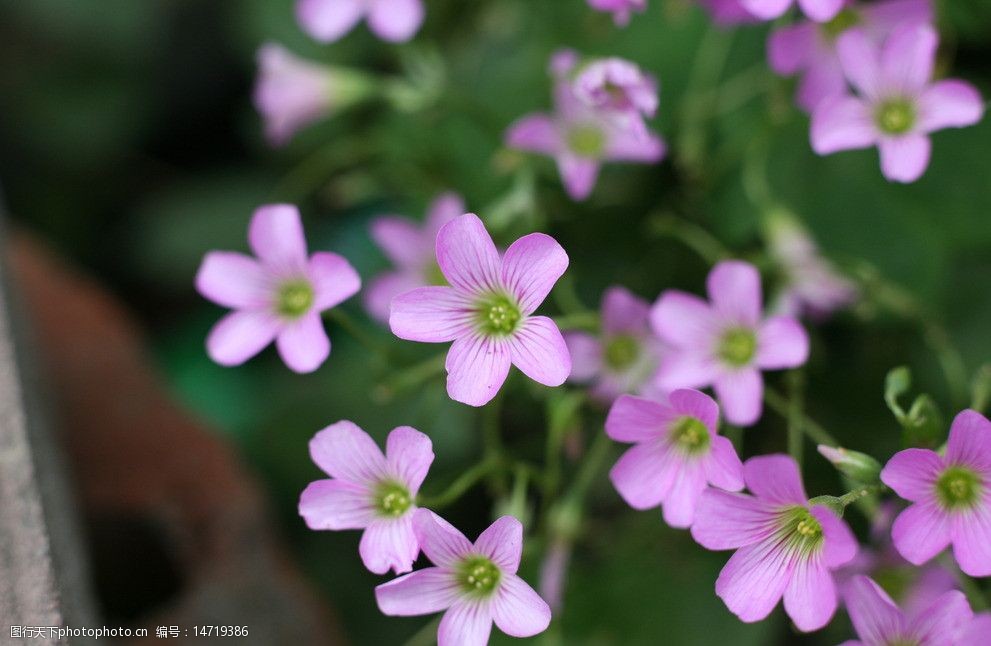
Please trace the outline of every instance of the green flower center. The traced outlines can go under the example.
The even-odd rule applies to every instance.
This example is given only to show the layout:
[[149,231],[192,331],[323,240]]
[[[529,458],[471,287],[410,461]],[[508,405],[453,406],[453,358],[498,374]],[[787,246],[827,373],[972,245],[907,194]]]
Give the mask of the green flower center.
[[522,317],[519,307],[508,297],[504,295],[495,295],[479,303],[477,311],[480,325],[483,332],[489,335],[500,336],[506,336],[515,331]]
[[639,354],[639,343],[634,337],[627,335],[619,335],[609,340],[606,345],[604,354],[606,363],[608,367],[616,371],[620,371],[629,367],[635,362]]
[[894,135],[904,134],[912,129],[916,121],[916,109],[912,102],[905,99],[891,99],[881,103],[875,110],[875,120],[878,127],[883,133]]
[[968,508],[973,506],[980,496],[982,488],[982,482],[979,476],[972,470],[957,466],[951,466],[945,470],[936,482],[936,494],[940,502],[945,508],[952,509]]
[[795,506],[788,509],[782,513],[782,530],[788,542],[802,554],[807,554],[817,551],[821,546],[824,540],[822,526],[807,508]]
[[489,559],[482,556],[472,556],[463,560],[457,570],[457,581],[465,592],[480,596],[487,596],[495,590],[501,580],[501,570]]
[[412,505],[412,499],[408,490],[403,486],[395,482],[389,481],[385,481],[380,484],[375,495],[375,506],[377,510],[381,515],[394,518],[402,516]]
[[859,14],[850,8],[845,8],[838,13],[833,19],[820,25],[821,32],[827,40],[834,40],[847,30],[857,25],[861,22],[861,18]]
[[722,360],[734,367],[741,367],[749,364],[753,358],[757,347],[757,337],[753,330],[741,327],[731,329],[725,332],[719,344],[717,353]]
[[567,134],[567,138],[568,146],[572,152],[582,157],[595,158],[601,157],[604,152],[606,143],[605,135],[601,129],[593,125],[579,125],[571,128]]
[[711,440],[707,427],[698,419],[691,416],[684,416],[677,419],[670,427],[670,436],[676,445],[689,454],[696,454],[705,452],[709,448]]
[[294,280],[283,284],[279,289],[276,302],[276,309],[279,314],[289,318],[297,318],[307,313],[313,304],[314,300],[314,291],[311,284],[305,280]]

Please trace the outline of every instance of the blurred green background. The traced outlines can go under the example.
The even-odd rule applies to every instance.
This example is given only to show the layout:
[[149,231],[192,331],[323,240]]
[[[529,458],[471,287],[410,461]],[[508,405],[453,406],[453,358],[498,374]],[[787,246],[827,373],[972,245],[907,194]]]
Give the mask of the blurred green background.
[[[294,23],[291,0],[0,0],[0,182],[13,217],[98,276],[140,315],[171,386],[183,401],[234,440],[265,485],[282,529],[308,576],[338,611],[354,644],[400,643],[428,620],[383,618],[374,604],[373,586],[382,580],[365,571],[357,555],[358,532],[309,532],[295,512],[298,493],[319,474],[305,447],[312,434],[333,421],[350,418],[379,439],[400,423],[415,426],[433,437],[437,459],[424,490],[435,493],[481,455],[478,414],[446,397],[441,378],[394,394],[384,388],[397,369],[371,355],[336,325],[329,324],[334,347],[330,360],[312,376],[293,375],[270,349],[241,368],[224,370],[207,359],[202,339],[222,311],[195,295],[191,282],[203,253],[210,249],[246,249],[245,229],[254,206],[271,201],[296,201],[303,211],[311,247],[344,253],[367,280],[387,265],[367,235],[370,218],[389,211],[419,217],[435,193],[455,189],[484,217],[494,217],[500,243],[537,228],[558,237],[571,256],[570,280],[587,307],[596,308],[603,288],[621,282],[650,300],[670,286],[700,292],[708,265],[679,242],[658,234],[657,219],[672,216],[701,226],[740,256],[761,251],[761,210],[746,196],[743,173],[764,156],[772,193],[802,219],[828,254],[849,267],[868,263],[909,294],[920,315],[902,316],[874,299],[813,329],[813,355],[806,371],[806,409],[846,445],[886,458],[899,447],[899,429],[882,401],[884,374],[899,363],[912,366],[918,390],[931,392],[948,417],[967,403],[967,393],[949,386],[919,318],[928,320],[930,336],[945,331],[971,373],[991,357],[991,124],[936,134],[931,168],[918,183],[905,187],[883,181],[874,150],[818,158],[808,148],[808,119],[790,104],[794,84],[761,71],[768,25],[718,31],[690,0],[651,0],[649,12],[622,30],[578,0],[429,0],[426,25],[412,44],[381,44],[362,27],[326,47],[307,38]],[[843,615],[820,635],[796,636],[780,609],[759,625],[740,624],[713,594],[714,579],[728,555],[707,553],[661,522],[659,513],[626,509],[603,475],[594,485],[564,604],[550,639],[569,644],[828,644],[850,636]],[[661,80],[661,110],[654,124],[673,151],[660,166],[609,166],[590,200],[577,205],[564,196],[551,161],[512,154],[501,147],[503,129],[522,113],[549,108],[548,56],[562,46],[632,59]],[[383,102],[344,113],[308,129],[282,151],[268,148],[250,98],[258,46],[278,41],[302,57],[439,83],[425,104],[403,111]],[[991,97],[991,5],[984,0],[940,2],[941,72],[968,79]],[[540,462],[545,435],[544,392],[514,379],[508,394],[502,432],[513,453]],[[471,536],[486,526],[494,504],[481,487],[444,513]],[[345,306],[406,367],[441,349],[400,342],[363,315],[358,297]],[[744,436],[745,455],[785,450],[785,423],[771,412]],[[806,478],[810,495],[842,492],[838,477],[806,446]],[[586,442],[601,431],[602,411],[588,411],[582,431]],[[523,571],[534,582],[542,545],[535,539]],[[713,90],[741,77],[732,94]],[[864,521],[853,511],[851,520],[863,536]]]

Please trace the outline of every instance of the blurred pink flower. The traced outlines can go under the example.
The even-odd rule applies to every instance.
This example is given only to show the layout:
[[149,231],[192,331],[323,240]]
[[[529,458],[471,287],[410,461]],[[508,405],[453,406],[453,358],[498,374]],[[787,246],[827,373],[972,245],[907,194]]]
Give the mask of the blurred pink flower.
[[529,637],[543,632],[550,623],[551,611],[546,602],[517,574],[522,552],[522,526],[516,518],[505,516],[498,519],[472,543],[458,530],[429,510],[421,509],[413,517],[413,528],[421,548],[435,566],[413,572],[377,587],[375,591],[380,611],[389,616],[414,616],[445,611],[438,630],[437,646],[482,646],[487,645],[493,621],[505,634],[515,637]]
[[248,232],[249,245],[258,259],[236,252],[212,251],[206,254],[195,279],[196,289],[207,299],[234,310],[219,321],[209,333],[206,344],[209,355],[217,363],[227,366],[239,365],[255,355],[274,340],[280,355],[290,369],[302,373],[315,371],[330,354],[330,341],[322,325],[321,312],[337,305],[357,293],[361,284],[359,275],[344,257],[328,252],[318,252],[309,257],[299,212],[295,206],[286,204],[260,206],[253,215]]
[[762,415],[763,383],[761,371],[798,367],[806,362],[809,351],[809,340],[804,328],[793,317],[773,316],[765,319],[762,313],[762,293],[759,273],[753,265],[740,261],[723,261],[712,269],[706,281],[710,303],[690,294],[675,290],[664,291],[651,311],[651,323],[655,332],[669,347],[657,376],[656,385],[663,390],[713,385],[726,419],[731,423],[746,426],[754,424]]
[[655,117],[659,103],[657,83],[653,77],[642,72],[638,65],[626,60],[613,57],[592,60],[578,67],[573,74],[572,87],[577,98],[588,106],[615,120],[620,128],[635,130],[647,140],[651,136],[643,119]]
[[629,23],[632,12],[643,13],[647,7],[647,0],[588,0],[588,4],[593,8],[599,11],[607,12],[611,12],[617,26],[625,26]]
[[281,146],[288,142],[296,131],[327,116],[334,106],[335,81],[332,69],[297,57],[280,45],[269,43],[260,48],[257,55],[259,72],[254,91],[254,105],[264,119],[266,136],[273,146]]
[[365,307],[373,317],[383,322],[388,322],[392,297],[419,287],[444,284],[444,278],[440,271],[435,258],[435,244],[438,231],[444,224],[465,213],[465,205],[461,196],[453,193],[445,193],[438,196],[429,206],[426,221],[421,225],[407,218],[399,216],[380,216],[371,223],[371,236],[395,267],[373,279],[365,293]]
[[311,482],[300,495],[299,512],[311,529],[320,530],[364,529],[358,551],[365,566],[375,574],[383,574],[391,568],[397,574],[409,572],[419,553],[419,544],[413,530],[412,517],[417,508],[415,502],[416,496],[434,458],[430,437],[410,427],[399,427],[391,431],[387,439],[385,456],[367,433],[351,422],[342,421],[331,425],[316,434],[310,443],[310,455],[314,462],[332,478]]
[[312,37],[321,42],[332,42],[341,38],[357,25],[362,18],[366,18],[371,31],[382,40],[394,42],[405,42],[412,38],[419,29],[424,19],[425,12],[422,0],[297,0],[296,13],[299,24]]
[[791,7],[797,3],[806,16],[817,22],[825,22],[833,19],[841,10],[847,0],[740,0],[741,5],[748,11],[762,20],[773,20],[781,16]]
[[557,326],[550,318],[532,315],[567,268],[569,259],[562,247],[551,237],[541,233],[527,235],[515,241],[501,257],[481,220],[475,214],[465,214],[449,222],[440,229],[436,243],[437,263],[449,286],[420,287],[392,299],[390,326],[394,334],[403,339],[432,343],[454,341],[446,360],[448,394],[454,400],[474,406],[483,406],[494,397],[506,379],[511,363],[535,381],[548,386],[560,386],[571,372],[571,356]]
[[959,646],[986,646],[989,634],[991,636],[991,612],[986,611],[974,615],[972,619],[967,625],[960,636]]
[[921,177],[929,163],[931,148],[929,133],[948,127],[964,127],[978,122],[984,114],[983,99],[969,83],[957,80],[931,81],[938,39],[935,29],[928,25],[909,24],[896,28],[879,48],[863,30],[853,29],[840,36],[837,47],[843,72],[860,94],[835,96],[820,103],[812,115],[811,140],[813,148],[820,156],[842,150],[879,146],[882,174],[891,181],[912,182]]
[[716,593],[741,620],[748,623],[765,619],[783,597],[785,611],[801,631],[812,631],[826,626],[836,611],[838,598],[832,572],[855,557],[859,545],[848,527],[828,506],[809,505],[797,464],[785,454],[753,457],[744,463],[743,475],[747,488],[753,495],[728,492],[712,488],[706,490],[700,499],[691,533],[699,544],[710,550],[736,550],[716,580]]
[[756,16],[745,8],[743,4],[743,0],[700,0],[700,4],[708,11],[715,23],[725,26],[759,22],[761,19]]

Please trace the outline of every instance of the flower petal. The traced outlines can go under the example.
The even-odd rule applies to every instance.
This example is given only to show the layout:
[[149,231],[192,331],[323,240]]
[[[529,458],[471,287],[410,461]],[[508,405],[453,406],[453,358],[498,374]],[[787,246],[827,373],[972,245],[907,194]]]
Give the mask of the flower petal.
[[298,0],[296,6],[296,16],[300,25],[310,36],[319,41],[326,43],[336,41],[351,30],[364,14],[364,0]]
[[944,467],[943,459],[930,449],[912,448],[898,452],[890,459],[882,470],[880,476],[882,482],[893,489],[900,497],[913,502],[920,502],[932,499],[934,484]]
[[718,314],[735,323],[756,327],[761,318],[762,298],[760,276],[756,268],[752,264],[741,261],[722,261],[714,267],[707,278],[707,290],[714,309]]
[[393,471],[414,496],[418,492],[423,482],[435,457],[432,448],[432,441],[427,435],[409,426],[400,426],[391,431],[386,442],[386,460]]
[[816,46],[818,36],[817,31],[817,26],[808,22],[804,22],[775,29],[767,41],[768,62],[773,71],[780,75],[792,75],[808,67],[816,58],[818,54]]
[[841,67],[838,60],[832,55],[816,59],[802,77],[797,92],[797,104],[808,113],[812,114],[823,101],[832,97],[845,95],[847,88],[847,83]]
[[755,544],[744,546],[734,553],[720,573],[715,586],[717,594],[740,620],[749,623],[762,620],[769,615],[783,595],[789,580],[789,564],[786,551],[772,539]]
[[696,347],[709,344],[719,329],[718,321],[712,309],[706,301],[694,295],[675,290],[668,290],[663,293],[650,311],[650,322],[655,333],[663,340],[677,347]]
[[430,510],[420,508],[415,511],[413,517],[413,529],[423,553],[436,565],[443,567],[448,567],[455,564],[474,550],[470,541],[458,530],[445,520]]
[[303,517],[308,527],[314,530],[341,530],[365,528],[375,520],[375,511],[370,493],[366,487],[340,480],[323,479],[311,482],[301,494],[298,507],[299,514]]
[[817,22],[822,23],[832,20],[838,13],[845,3],[845,0],[797,0],[799,4],[806,16]]
[[571,357],[566,344],[556,324],[549,318],[541,316],[527,318],[509,339],[509,344],[512,363],[530,378],[546,386],[555,387],[564,383],[571,371]]
[[586,199],[592,192],[597,181],[601,162],[595,159],[580,157],[565,152],[557,157],[558,168],[567,193],[573,200],[580,201]]
[[287,323],[277,336],[276,343],[280,356],[289,368],[298,373],[307,373],[315,371],[329,357],[331,346],[330,341],[324,329],[321,317],[317,312],[313,311],[293,322]]
[[497,594],[492,602],[491,608],[492,618],[501,631],[511,636],[521,638],[529,637],[543,632],[549,625],[551,618],[551,611],[547,603],[524,581],[514,574],[508,575],[504,574]]
[[309,260],[308,275],[313,284],[314,294],[313,310],[323,311],[339,304],[357,293],[361,287],[361,279],[354,267],[343,256],[329,252],[315,252]]
[[436,242],[436,255],[439,266],[446,279],[455,288],[473,294],[496,291],[501,287],[499,280],[500,260],[498,252],[484,225],[477,215],[468,213],[454,219],[442,227],[438,234]]
[[753,544],[771,536],[776,528],[777,516],[776,505],[761,501],[747,494],[733,493],[710,488],[703,493],[698,504],[691,532],[693,539],[708,550],[721,550],[734,549]]
[[791,456],[780,454],[773,454],[753,457],[744,462],[744,479],[749,490],[760,499],[776,503],[796,505],[805,505],[807,500],[798,466]]
[[532,114],[520,118],[510,126],[505,135],[506,145],[512,148],[551,155],[555,155],[564,147],[556,123],[546,114]]
[[475,550],[488,557],[499,567],[503,574],[515,574],[519,567],[522,550],[523,534],[523,527],[519,520],[511,516],[502,516],[494,522],[480,534],[474,545]]
[[950,127],[962,127],[972,125],[980,121],[984,113],[984,102],[979,92],[971,84],[958,80],[941,80],[924,89],[918,100],[918,129],[924,133]]
[[883,84],[879,49],[871,40],[867,33],[858,28],[849,29],[839,36],[836,43],[837,53],[845,75],[851,83],[861,94],[869,99],[875,99],[883,89]]
[[809,353],[809,338],[803,326],[795,318],[784,316],[777,316],[767,319],[760,327],[758,333],[758,346],[755,359],[756,364],[763,370],[773,370],[797,367],[803,364],[807,361]]
[[829,570],[814,558],[799,558],[796,562],[783,596],[785,610],[798,629],[804,632],[818,630],[829,622],[835,613],[838,601],[833,577]]
[[563,335],[572,359],[572,371],[569,379],[578,383],[585,383],[595,377],[603,367],[602,356],[602,347],[598,339],[592,335],[584,332],[570,332]]
[[772,20],[784,14],[792,3],[792,0],[740,0],[740,4],[750,13],[763,20]]
[[434,252],[434,240],[425,237],[416,223],[407,218],[399,216],[381,216],[372,221],[370,228],[371,236],[377,245],[391,262],[398,267],[411,268],[418,268],[424,260],[433,258]]
[[486,646],[491,632],[492,620],[489,606],[478,601],[470,600],[457,600],[443,616],[438,631],[437,646]]
[[724,373],[716,377],[713,385],[726,419],[730,423],[741,426],[749,426],[755,423],[760,419],[762,412],[763,390],[763,379],[760,372],[755,369],[746,368]]
[[922,89],[928,83],[932,76],[938,42],[938,37],[935,31],[930,25],[922,23],[908,23],[897,26],[886,40],[881,53],[881,74],[887,89],[908,93]]
[[651,164],[659,162],[664,158],[667,152],[667,147],[663,139],[650,132],[643,133],[631,128],[625,128],[609,134],[604,158],[613,161]]
[[709,395],[693,389],[679,389],[670,393],[668,397],[672,410],[678,415],[686,415],[694,417],[703,423],[711,435],[717,434],[719,415],[719,409],[717,404]]
[[682,388],[694,388],[707,386],[713,383],[719,373],[717,364],[713,358],[707,354],[689,350],[671,352],[665,355],[655,377],[655,386],[664,391]]
[[883,138],[878,142],[881,158],[881,169],[883,174],[888,180],[904,183],[911,183],[920,178],[928,166],[931,154],[931,142],[925,134],[916,134],[892,138]]
[[820,155],[827,155],[838,151],[870,147],[878,142],[878,133],[871,112],[870,106],[861,99],[849,96],[835,96],[822,100],[813,111],[810,130],[810,140],[813,150]]
[[635,443],[661,439],[666,435],[668,424],[676,418],[676,414],[670,407],[646,398],[622,394],[611,406],[605,422],[605,432],[612,439],[621,442]]
[[856,575],[846,586],[843,594],[848,614],[858,636],[867,644],[883,644],[904,634],[906,628],[902,613],[887,593],[871,579],[862,575]]
[[214,251],[206,254],[195,278],[196,289],[204,297],[222,306],[240,309],[264,309],[272,302],[272,279],[261,264],[253,258],[240,253]]
[[271,269],[282,275],[291,275],[304,272],[307,265],[307,253],[306,242],[300,215],[296,206],[288,204],[272,204],[260,207],[254,212],[248,231],[249,244],[254,253]]
[[310,455],[315,464],[332,477],[368,488],[378,483],[387,472],[387,463],[380,449],[368,434],[352,422],[344,420],[331,425],[320,431],[310,440],[309,447]]
[[451,347],[447,356],[445,367],[448,373],[447,382],[447,392],[452,399],[476,407],[485,405],[496,395],[507,377],[511,363],[512,352],[508,343],[476,334],[458,338]]
[[667,496],[677,475],[678,465],[678,458],[668,446],[659,442],[636,444],[624,453],[610,471],[610,478],[621,497],[633,508],[642,510],[658,506]]
[[716,435],[711,438],[712,444],[711,453],[704,462],[706,479],[710,483],[715,486],[728,491],[738,491],[744,488],[742,463],[731,441],[725,437]]
[[846,523],[830,509],[821,505],[816,505],[810,508],[811,515],[818,521],[822,529],[824,539],[822,556],[824,565],[831,569],[845,565],[854,559],[859,549],[859,543]]
[[960,635],[959,646],[985,646],[987,635],[991,634],[991,612],[984,611],[973,616],[973,620],[964,627],[963,631]]
[[452,572],[439,567],[430,567],[410,573],[375,587],[375,595],[380,611],[387,616],[412,616],[435,613],[445,609],[454,604],[459,597],[460,589]]
[[421,0],[371,0],[369,4],[368,23],[371,30],[381,39],[392,42],[405,42],[412,38],[419,29],[424,19],[424,10]]
[[378,519],[369,524],[362,536],[359,546],[359,553],[363,563],[368,570],[376,574],[384,574],[391,568],[397,575],[412,571],[412,566],[419,553],[419,546],[412,528],[411,513],[399,518]]
[[228,366],[240,365],[257,354],[272,341],[283,325],[274,315],[264,311],[235,311],[226,315],[211,329],[206,341],[207,351],[212,360],[221,365]]
[[946,548],[951,540],[951,522],[945,513],[938,509],[935,502],[920,502],[910,506],[897,517],[892,526],[892,540],[897,550],[906,560],[915,565],[921,565],[928,561]]
[[982,500],[978,502],[974,508],[953,518],[952,542],[955,559],[963,572],[973,577],[991,576],[991,493],[985,492]]
[[372,279],[363,296],[365,308],[372,317],[384,323],[388,324],[390,317],[392,300],[397,296],[414,290],[424,285],[424,281],[418,274],[408,271],[403,270],[399,271],[386,272]]
[[705,470],[702,464],[695,460],[682,460],[678,465],[670,488],[662,503],[662,513],[665,523],[674,528],[689,528],[693,521],[700,496],[706,488]]
[[439,286],[431,286],[418,288],[394,297],[392,301],[389,322],[391,330],[397,337],[408,340],[433,343],[451,341],[469,333],[474,315],[471,304],[464,296],[451,287]]
[[952,423],[946,450],[946,459],[947,463],[967,466],[978,470],[991,477],[991,422],[981,414],[973,410],[965,410],[958,414]]
[[[958,590],[951,590],[941,595],[925,610],[913,618],[910,633],[922,644],[952,643],[966,646],[966,642],[958,641],[973,618],[974,614],[964,593]],[[991,632],[983,634],[985,639],[991,636]]]
[[568,255],[555,239],[543,233],[534,233],[519,238],[508,248],[501,262],[501,276],[503,284],[512,294],[520,305],[522,314],[529,315],[540,305],[569,265]]
[[437,196],[428,207],[425,231],[431,232],[431,245],[441,227],[450,221],[466,213],[465,202],[461,195],[453,192],[445,192]]
[[647,329],[650,312],[650,303],[621,286],[613,286],[606,290],[602,300],[601,313],[603,332],[610,335],[626,333],[635,334],[641,333]]

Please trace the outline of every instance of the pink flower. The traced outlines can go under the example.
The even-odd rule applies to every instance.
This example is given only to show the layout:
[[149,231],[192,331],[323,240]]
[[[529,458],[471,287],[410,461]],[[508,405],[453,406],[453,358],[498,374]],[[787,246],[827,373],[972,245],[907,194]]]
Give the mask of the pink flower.
[[269,43],[258,50],[259,73],[254,92],[254,106],[264,118],[266,135],[272,146],[281,146],[288,142],[298,130],[327,116],[334,105],[335,80],[333,71],[327,67],[298,58],[280,45]]
[[699,391],[684,389],[675,391],[661,402],[625,395],[618,399],[609,412],[605,425],[606,435],[617,441],[633,443],[634,447],[625,452],[609,473],[612,482],[625,501],[636,509],[647,509],[662,505],[664,521],[672,527],[684,528],[692,525],[699,499],[709,484],[730,491],[740,491],[744,484],[741,463],[732,444],[728,439],[717,434],[719,409],[714,400]]
[[870,4],[849,4],[827,23],[805,21],[775,29],[768,41],[768,56],[770,65],[775,72],[782,75],[802,74],[796,101],[805,110],[811,113],[823,99],[846,93],[847,86],[836,45],[839,36],[853,27],[861,28],[875,43],[880,43],[901,23],[927,23],[932,21],[932,12],[929,0],[885,0]]
[[753,496],[710,488],[702,494],[691,530],[693,539],[709,550],[737,550],[720,573],[716,583],[716,593],[743,622],[753,622],[765,619],[783,597],[785,611],[801,631],[813,631],[825,626],[835,613],[838,601],[832,570],[852,560],[857,553],[857,542],[847,525],[828,507],[808,503],[796,462],[787,455],[769,455],[750,458],[743,465],[744,482]]
[[619,285],[607,289],[602,301],[601,310],[602,333],[600,337],[584,332],[568,332],[565,337],[573,362],[571,380],[580,383],[595,382],[591,392],[597,399],[609,403],[622,393],[641,393],[642,388],[648,387],[658,367],[662,351],[662,344],[650,331],[648,319],[650,304]]
[[983,612],[974,615],[973,618],[964,629],[960,637],[959,646],[986,646],[988,637],[991,633],[991,612]]
[[365,306],[372,316],[384,322],[389,320],[391,299],[397,295],[422,286],[445,284],[435,259],[435,243],[438,232],[443,225],[466,212],[464,202],[460,195],[447,192],[437,197],[430,205],[425,223],[421,226],[406,218],[398,216],[385,216],[377,218],[372,222],[371,231],[373,239],[395,266],[395,270],[383,273],[374,279],[365,294]]
[[390,326],[394,334],[403,339],[432,343],[454,341],[446,360],[448,394],[454,400],[474,406],[482,406],[493,398],[506,378],[511,364],[535,381],[548,386],[560,386],[571,372],[571,356],[558,328],[550,318],[532,315],[568,266],[568,255],[554,239],[542,233],[534,233],[517,239],[501,257],[480,219],[475,214],[465,214],[445,224],[437,234],[436,255],[440,269],[450,286],[420,287],[392,299]]
[[647,0],[588,0],[588,4],[594,9],[604,12],[612,12],[616,26],[625,26],[629,23],[632,12],[642,13],[646,11],[647,5]]
[[[600,166],[604,161],[622,161],[642,163],[657,163],[664,157],[667,148],[662,140],[628,118],[617,119],[615,110],[597,108],[576,96],[574,85],[567,76],[569,62],[576,61],[572,52],[559,52],[552,60],[552,69],[558,76],[555,85],[555,101],[556,113],[552,114],[533,114],[522,117],[510,126],[505,136],[508,147],[545,154],[555,158],[569,196],[576,200],[583,200],[590,195],[596,183]],[[642,88],[634,92],[628,87],[620,100],[624,103],[643,105]],[[590,82],[587,100],[596,102],[591,89],[595,84]]]
[[382,40],[394,42],[405,42],[412,38],[419,29],[423,21],[425,11],[421,0],[297,0],[296,7],[297,20],[305,32],[318,41],[327,43],[335,41],[347,34],[362,18],[366,18],[371,31]]
[[655,331],[670,347],[658,374],[656,385],[665,390],[713,385],[727,420],[734,424],[747,426],[755,423],[762,414],[763,384],[761,370],[773,370],[800,366],[808,359],[809,343],[806,332],[795,319],[783,315],[762,319],[760,277],[755,267],[742,261],[724,261],[715,266],[708,276],[707,285],[710,303],[693,295],[674,290],[665,291],[651,310],[651,322]]
[[895,454],[882,470],[881,479],[901,497],[914,503],[898,516],[892,527],[892,538],[895,546],[905,559],[916,565],[924,564],[952,543],[956,561],[964,572],[972,576],[991,576],[991,422],[975,411],[965,410],[956,416],[952,424],[944,457],[928,449],[911,448]]
[[946,80],[930,83],[937,46],[937,33],[928,25],[908,24],[895,29],[881,48],[877,47],[863,30],[852,29],[840,37],[837,44],[840,62],[846,76],[861,95],[835,96],[819,104],[812,115],[811,140],[813,148],[820,156],[842,150],[879,146],[882,172],[890,181],[913,182],[922,175],[929,163],[931,148],[928,133],[945,128],[970,126],[982,119],[984,108],[980,94],[970,85],[960,80]]
[[760,20],[743,6],[743,0],[700,0],[700,4],[708,11],[715,23],[725,26],[758,22]]
[[410,427],[398,427],[388,434],[385,456],[369,435],[350,421],[340,421],[318,432],[310,442],[310,455],[314,462],[332,478],[311,482],[300,496],[299,512],[311,529],[320,530],[364,529],[359,548],[362,561],[369,570],[382,575],[391,568],[398,574],[411,571],[420,549],[413,527],[413,516],[417,509],[416,496],[434,458],[431,440],[424,434]]
[[655,117],[659,103],[657,83],[655,78],[642,72],[638,65],[626,60],[612,57],[601,59],[595,59],[577,67],[573,72],[572,88],[576,97],[587,106],[600,112],[605,116],[615,119],[619,128],[635,130],[642,137],[649,139],[650,133],[643,119]]
[[806,16],[817,22],[825,22],[833,19],[841,10],[847,0],[739,0],[742,6],[755,16],[763,20],[772,20],[781,16],[793,5],[797,3]]
[[843,646],[888,646],[894,644],[910,644],[918,646],[940,646],[948,644],[957,644],[963,629],[971,622],[972,612],[964,594],[955,590],[944,593],[925,609],[915,614],[903,613],[883,589],[867,576],[856,576],[844,590],[844,596],[849,615],[859,639],[844,642]]
[[322,326],[321,312],[337,305],[355,294],[360,288],[360,277],[346,259],[334,253],[318,252],[308,258],[305,238],[299,213],[294,205],[275,204],[259,207],[253,215],[248,232],[249,245],[258,259],[236,252],[213,251],[206,254],[195,279],[196,289],[207,299],[234,310],[218,322],[209,333],[206,344],[208,353],[215,362],[227,366],[239,365],[255,355],[274,340],[280,355],[289,368],[300,373],[313,372],[324,362],[330,353],[330,342]]
[[414,616],[445,611],[438,630],[438,646],[483,646],[487,644],[493,621],[506,634],[515,637],[529,637],[543,632],[549,624],[551,612],[548,606],[527,583],[517,575],[522,549],[522,526],[516,518],[505,516],[498,519],[472,543],[458,530],[429,510],[421,509],[413,517],[413,528],[422,550],[435,566],[416,571],[379,586],[375,590],[380,611],[389,616]]

